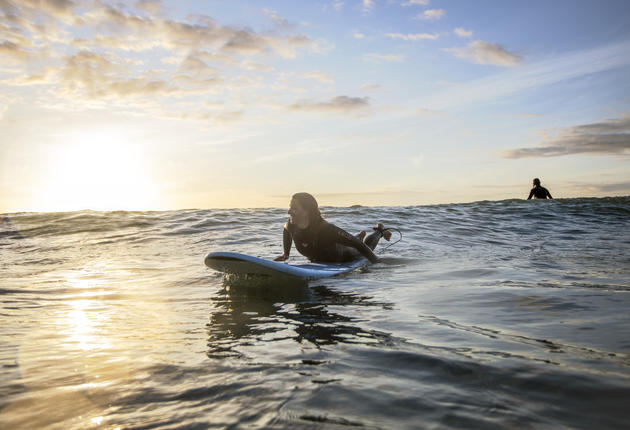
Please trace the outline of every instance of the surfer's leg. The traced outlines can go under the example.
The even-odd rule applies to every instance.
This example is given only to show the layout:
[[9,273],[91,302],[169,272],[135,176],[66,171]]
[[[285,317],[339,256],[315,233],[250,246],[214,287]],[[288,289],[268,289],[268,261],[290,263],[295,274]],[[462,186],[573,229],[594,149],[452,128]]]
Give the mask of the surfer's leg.
[[346,262],[355,260],[361,257],[360,252],[354,248],[346,246],[340,244],[336,244],[336,255],[333,261],[340,262]]
[[374,232],[367,236],[364,241],[367,246],[374,250],[378,243],[381,237],[384,237],[388,242],[391,237],[391,232],[386,229],[381,222],[375,228],[373,228]]

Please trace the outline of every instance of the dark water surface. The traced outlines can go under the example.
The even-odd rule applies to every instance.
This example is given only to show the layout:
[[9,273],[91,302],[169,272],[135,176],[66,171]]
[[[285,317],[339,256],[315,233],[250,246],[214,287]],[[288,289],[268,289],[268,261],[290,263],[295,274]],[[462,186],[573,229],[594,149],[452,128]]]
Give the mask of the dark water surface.
[[369,429],[466,428],[585,429],[628,428],[630,420],[630,198],[506,201],[432,206],[323,208],[325,218],[354,233],[380,221],[403,231],[404,240],[382,253],[383,262],[344,276],[304,285],[227,279],[203,266],[203,256],[210,251],[236,251],[270,258],[280,254],[286,209],[198,210],[163,212],[109,212],[29,213],[0,215],[0,428],[119,429],[166,428],[365,428]]

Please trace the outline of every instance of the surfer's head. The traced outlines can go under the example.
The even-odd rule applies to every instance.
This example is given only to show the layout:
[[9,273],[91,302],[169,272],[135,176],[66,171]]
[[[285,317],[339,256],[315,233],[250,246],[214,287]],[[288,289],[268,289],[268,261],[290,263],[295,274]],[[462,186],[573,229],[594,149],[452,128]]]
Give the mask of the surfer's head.
[[534,178],[533,181],[533,185],[535,186],[539,186],[541,185],[540,180],[539,178]]
[[289,212],[288,212],[291,217],[291,222],[301,228],[305,228],[312,223],[317,222],[322,220],[321,212],[319,211],[318,204],[314,197],[310,193],[301,192],[293,195],[291,200]]

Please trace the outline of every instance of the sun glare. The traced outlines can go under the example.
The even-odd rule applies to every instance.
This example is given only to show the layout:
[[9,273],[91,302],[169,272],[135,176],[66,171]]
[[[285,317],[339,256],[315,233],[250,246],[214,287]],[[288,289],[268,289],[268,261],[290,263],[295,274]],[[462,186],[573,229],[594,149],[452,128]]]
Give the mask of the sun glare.
[[129,143],[119,136],[97,134],[72,135],[59,144],[49,162],[49,170],[46,176],[40,199],[44,210],[50,211],[91,209],[96,210],[151,210],[159,206],[157,185],[150,176],[147,167],[147,159],[143,155],[139,145]]

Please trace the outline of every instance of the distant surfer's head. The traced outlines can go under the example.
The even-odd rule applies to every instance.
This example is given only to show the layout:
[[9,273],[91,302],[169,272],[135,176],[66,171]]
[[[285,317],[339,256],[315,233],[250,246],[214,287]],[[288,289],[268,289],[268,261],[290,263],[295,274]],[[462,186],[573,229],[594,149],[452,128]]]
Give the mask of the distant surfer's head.
[[533,181],[534,186],[540,186],[541,182],[540,184],[540,179],[538,178],[534,178]]
[[302,193],[297,193],[292,196],[289,212],[292,223],[304,226],[307,226],[311,223],[319,221],[322,219],[321,213],[319,209],[318,204],[314,197],[310,193],[300,192]]

